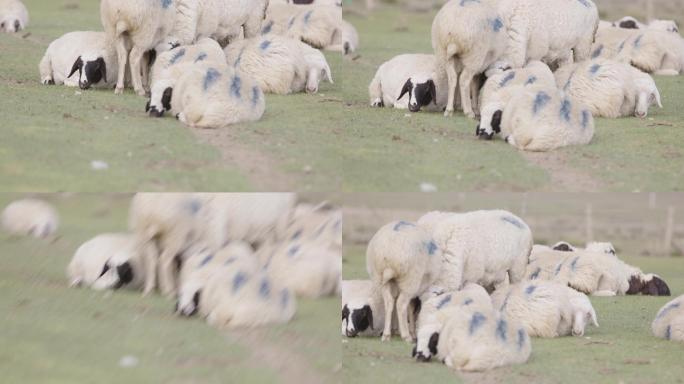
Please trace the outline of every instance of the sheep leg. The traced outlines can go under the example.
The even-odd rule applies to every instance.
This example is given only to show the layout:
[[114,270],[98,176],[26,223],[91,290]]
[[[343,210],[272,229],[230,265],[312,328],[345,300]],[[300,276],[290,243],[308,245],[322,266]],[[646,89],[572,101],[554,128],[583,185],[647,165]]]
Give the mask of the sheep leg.
[[392,294],[391,286],[388,282],[382,286],[382,293],[385,309],[385,322],[381,340],[386,341],[390,340],[391,336],[391,328],[392,318],[394,306],[394,297]]
[[448,97],[447,104],[444,115],[445,117],[449,117],[453,115],[455,105],[456,89],[458,85],[458,74],[457,72],[455,59],[456,58],[452,57],[447,60],[446,70],[448,82]]
[[397,316],[399,321],[400,334],[403,339],[411,344],[414,341],[410,334],[408,321],[409,317],[408,311],[411,298],[404,292],[400,292],[397,298],[396,305],[397,312]]
[[133,86],[136,93],[140,96],[145,96],[146,92],[143,86],[142,81],[142,61],[144,53],[138,46],[134,46],[131,50],[129,60],[130,58],[130,63],[131,75]]
[[415,307],[414,302],[413,300],[409,300],[408,309],[408,329],[412,342],[417,340],[416,333],[416,326]]
[[156,285],[157,259],[156,255],[148,251],[142,253],[143,259],[143,263],[145,270],[145,281],[144,285],[143,296],[147,296],[155,289]]
[[523,67],[526,61],[527,53],[527,40],[528,42],[527,34],[527,20],[519,16],[514,16],[511,20],[509,28],[507,29],[509,42],[506,57],[513,68],[518,68]]
[[128,58],[128,52],[126,47],[125,40],[124,36],[119,36],[116,41],[116,48],[118,59],[118,70],[117,81],[115,90],[115,94],[122,94],[124,89],[125,81],[125,74],[126,66]]
[[459,78],[460,88],[461,101],[464,114],[469,118],[474,119],[475,115],[472,108],[471,91],[474,75],[472,71],[468,68],[464,68]]
[[146,90],[146,94],[149,94],[150,90],[150,80],[149,82],[150,68],[149,56],[147,53],[143,53],[143,58],[141,62],[142,81],[142,85],[145,90]]
[[162,253],[160,258],[159,273],[159,284],[162,295],[169,297],[175,293],[175,274],[174,265],[176,254],[174,247],[167,247]]

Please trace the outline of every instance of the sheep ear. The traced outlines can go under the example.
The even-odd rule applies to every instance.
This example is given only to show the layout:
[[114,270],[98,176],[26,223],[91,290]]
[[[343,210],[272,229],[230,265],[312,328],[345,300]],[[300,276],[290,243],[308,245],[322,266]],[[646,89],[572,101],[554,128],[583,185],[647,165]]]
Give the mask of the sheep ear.
[[592,307],[591,314],[591,318],[594,325],[594,326],[599,327],[599,324],[597,320],[597,316],[595,311]]
[[101,56],[97,61],[99,65],[100,72],[102,77],[102,81],[106,83],[107,81],[107,71],[106,64],[103,58]]
[[373,315],[372,310],[369,305],[365,305],[364,308],[367,314],[371,330],[374,330],[374,326]]
[[409,78],[404,85],[400,94],[398,98],[397,97],[397,101],[399,100],[405,95],[411,91],[412,87],[411,79]]
[[167,110],[171,110],[171,103],[173,91],[173,88],[169,87],[167,87],[164,91],[162,97],[162,104],[163,108]]
[[433,80],[429,80],[428,83],[429,91],[430,93],[434,104],[437,105],[437,100],[436,89],[435,84]]
[[439,333],[434,332],[431,336],[429,340],[428,347],[432,355],[436,355],[438,351],[437,349],[439,338]]
[[491,124],[492,128],[495,133],[500,133],[501,131],[501,127],[502,111],[498,110],[493,114]]
[[660,94],[657,88],[656,89],[654,93],[658,107],[659,106],[662,110],[663,106],[661,102],[661,99]]
[[334,84],[334,83],[329,65],[326,64],[324,71],[325,74],[330,84]]
[[67,78],[71,78],[74,74],[77,71],[81,71],[83,64],[83,62],[81,56],[79,56],[73,65],[70,73],[67,77]]

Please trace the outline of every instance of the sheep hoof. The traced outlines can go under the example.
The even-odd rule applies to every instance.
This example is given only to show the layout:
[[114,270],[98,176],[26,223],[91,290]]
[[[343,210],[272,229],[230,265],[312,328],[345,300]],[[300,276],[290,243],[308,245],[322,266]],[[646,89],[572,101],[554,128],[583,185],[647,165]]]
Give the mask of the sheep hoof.
[[453,116],[453,110],[445,110],[444,115],[445,117],[449,117]]
[[43,80],[43,85],[55,85],[55,83],[53,79],[47,79]]
[[118,95],[124,94],[123,93],[123,88],[121,88],[117,87],[115,90],[115,94]]
[[389,335],[385,335],[383,334],[381,338],[381,341],[386,342],[384,341],[388,341],[390,340],[390,336]]

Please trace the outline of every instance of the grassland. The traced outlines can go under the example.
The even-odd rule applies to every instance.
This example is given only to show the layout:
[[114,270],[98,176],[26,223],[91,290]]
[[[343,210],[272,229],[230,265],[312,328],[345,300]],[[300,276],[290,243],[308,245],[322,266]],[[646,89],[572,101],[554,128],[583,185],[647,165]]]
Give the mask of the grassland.
[[[78,245],[98,233],[125,230],[129,196],[79,195],[62,197],[49,197],[61,214],[62,222],[58,237],[48,241],[11,238],[0,234],[0,306],[3,310],[0,338],[0,371],[5,383],[239,383],[261,383],[265,382],[304,383],[338,382],[340,373],[340,349],[337,326],[339,299],[314,300],[300,300],[296,318],[287,325],[244,331],[219,332],[198,319],[181,319],[172,315],[173,303],[157,296],[142,298],[139,292],[128,291],[106,292],[67,288],[66,266]],[[121,359],[128,356],[136,358],[139,364],[132,367],[120,366]],[[13,196],[0,194],[0,206],[4,206]]]

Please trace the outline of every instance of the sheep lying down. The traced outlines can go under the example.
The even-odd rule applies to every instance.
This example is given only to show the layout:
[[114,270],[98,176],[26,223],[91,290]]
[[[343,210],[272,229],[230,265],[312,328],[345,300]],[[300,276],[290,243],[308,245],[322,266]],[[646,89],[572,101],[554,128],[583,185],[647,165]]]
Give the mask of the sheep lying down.
[[651,325],[652,331],[655,336],[669,340],[674,340],[684,342],[684,294],[666,304],[660,309]]
[[23,199],[12,202],[4,209],[0,215],[0,223],[3,230],[14,236],[30,236],[36,238],[44,238],[52,235],[57,231],[59,223],[59,217],[55,209],[47,203],[41,200],[33,199]]

